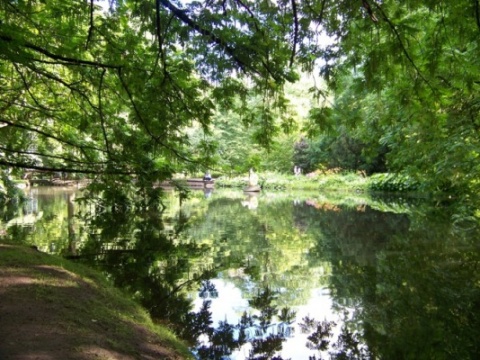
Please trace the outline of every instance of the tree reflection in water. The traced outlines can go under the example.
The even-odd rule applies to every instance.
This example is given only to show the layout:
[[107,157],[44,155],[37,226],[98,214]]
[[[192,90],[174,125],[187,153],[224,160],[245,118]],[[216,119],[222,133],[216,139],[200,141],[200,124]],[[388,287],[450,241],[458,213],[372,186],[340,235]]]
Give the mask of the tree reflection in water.
[[105,212],[83,215],[86,227],[91,232],[80,253],[80,258],[104,271],[116,286],[126,290],[149,311],[154,319],[168,324],[177,332],[186,327],[192,321],[188,315],[193,303],[188,297],[188,292],[198,287],[198,283],[215,275],[217,269],[210,267],[193,267],[192,263],[201,258],[204,251],[203,247],[192,243],[179,243],[178,239],[188,224],[188,218],[182,214],[178,216],[174,227],[167,229],[157,213],[119,212]]
[[[282,350],[283,342],[294,333],[294,329],[292,325],[296,319],[296,313],[288,308],[279,309],[274,303],[276,294],[267,287],[263,289],[249,302],[250,312],[244,312],[238,323],[234,325],[222,320],[216,328],[212,326],[211,313],[209,309],[211,301],[207,299],[210,295],[213,299],[218,295],[214,286],[210,281],[204,281],[199,294],[204,299],[202,309],[197,313],[189,313],[190,319],[192,320],[184,337],[189,338],[196,343],[196,354],[199,359],[224,359],[247,344],[249,349],[247,360],[282,360],[282,356],[275,355]],[[333,328],[338,324],[332,321],[318,321],[306,316],[299,325],[302,332],[309,334],[306,347],[312,350],[316,350],[319,354],[308,357],[310,360],[333,359],[337,360],[350,359],[362,360],[374,358],[362,342],[358,333],[350,331],[347,326],[343,326],[339,334],[334,334]],[[252,315],[258,309],[258,314]]]
[[[199,295],[204,298],[202,309],[199,313],[203,321],[202,325],[209,324],[203,327],[201,331],[193,335],[197,339],[196,354],[201,359],[219,359],[231,355],[233,351],[239,349],[249,342],[250,347],[248,359],[282,359],[274,354],[282,349],[282,343],[292,332],[291,324],[296,314],[287,308],[279,309],[273,305],[276,294],[267,287],[263,288],[249,303],[251,310],[258,310],[259,314],[244,313],[237,324],[230,324],[226,321],[221,321],[216,328],[212,327],[211,314],[208,309],[211,302],[204,297],[208,293],[216,297],[216,291],[213,285],[208,281],[203,283]],[[190,313],[193,319],[198,319],[197,314]],[[201,327],[196,324],[189,328],[197,329]]]
[[[188,208],[188,202],[168,216],[153,212],[132,211],[127,207],[104,206],[82,214],[82,221],[73,222],[73,202],[64,208],[60,205],[70,198],[59,193],[49,199],[37,196],[39,206],[22,212],[43,211],[34,224],[25,224],[18,211],[0,211],[1,220],[6,224],[1,233],[3,239],[36,246],[43,251],[53,250],[92,264],[105,272],[115,285],[126,290],[151,312],[152,318],[168,325],[191,344],[200,359],[236,358],[247,359],[279,359],[280,349],[294,359],[473,359],[480,358],[480,273],[479,228],[473,225],[463,230],[445,208],[415,206],[409,213],[398,214],[366,207],[360,210],[339,205],[332,207],[324,202],[278,200],[260,204],[255,212],[245,209],[237,199],[214,196],[206,202],[197,202],[201,209]],[[306,303],[313,289],[327,288],[334,313],[350,315],[336,318],[335,322],[305,317],[300,321],[290,309]],[[242,300],[249,299],[249,306],[239,311],[232,323],[218,320],[217,304],[225,299],[226,290],[217,291],[214,285],[222,277],[242,293]],[[303,357],[292,354],[292,339],[305,338],[310,352],[304,346]],[[194,312],[194,295],[197,291],[203,304]],[[17,226],[9,220],[18,217]],[[328,268],[327,274],[315,270]]]
[[[449,222],[435,220],[431,223],[420,217],[414,227],[405,215],[388,214],[366,209],[359,214],[351,210],[333,211],[307,206],[295,206],[291,219],[303,219],[303,231],[317,237],[317,248],[311,250],[312,261],[327,261],[332,264],[331,293],[337,312],[352,311],[353,316],[338,328],[335,323],[304,318],[301,329],[309,334],[307,347],[317,352],[311,359],[352,359],[395,358],[396,354],[407,357],[416,354],[423,359],[435,358],[444,353],[466,359],[479,351],[472,338],[477,333],[478,313],[474,308],[478,302],[477,272],[478,252],[468,250],[472,233],[452,236],[446,242],[444,234],[452,234]],[[165,226],[160,217],[147,213],[98,213],[89,220],[88,229],[96,229],[82,249],[82,257],[95,263],[109,275],[116,285],[127,290],[150,311],[154,319],[168,324],[191,344],[200,359],[228,358],[241,350],[247,359],[277,359],[283,344],[292,334],[295,315],[288,307],[279,308],[276,304],[277,289],[256,275],[263,263],[245,264],[245,256],[215,256],[214,266],[205,264],[210,245],[202,246],[191,240],[183,242],[192,221],[181,210],[172,227]],[[211,303],[219,294],[210,280],[231,267],[243,267],[245,274],[252,274],[257,294],[249,300],[249,310],[235,323],[221,321],[216,324],[212,322]],[[256,217],[251,220],[252,244],[266,239],[265,224]],[[192,311],[192,293],[197,290],[204,303],[197,312]],[[220,247],[229,245],[221,241],[226,235],[219,233],[213,244]],[[268,265],[273,264],[268,253],[260,258]],[[225,210],[221,207],[208,213],[210,217]],[[278,214],[286,212],[274,207],[270,212]],[[455,341],[454,333],[461,334],[461,340]],[[417,339],[409,335],[409,330],[419,335]],[[344,304],[353,304],[353,309],[347,309]],[[244,218],[240,226],[250,218]]]
[[[149,310],[153,319],[170,325],[179,335],[190,343],[200,359],[217,359],[231,355],[234,350],[239,349],[246,344],[250,344],[250,359],[281,359],[274,354],[282,349],[282,343],[292,332],[291,324],[296,314],[287,308],[279,309],[272,304],[277,294],[265,286],[249,303],[251,308],[259,311],[258,315],[245,312],[237,324],[230,324],[225,320],[214,326],[210,309],[211,299],[218,296],[216,288],[208,279],[213,278],[224,265],[217,263],[215,268],[200,268],[193,264],[198,264],[203,254],[203,247],[195,244],[178,241],[184,231],[188,226],[188,218],[181,211],[173,229],[166,229],[161,219],[148,213],[135,213],[107,211],[83,214],[86,226],[91,232],[88,239],[77,258],[94,265],[107,273],[115,285],[126,290]],[[198,312],[192,312],[192,300],[188,296],[188,291],[193,289],[200,284],[199,295],[203,300],[203,305]]]
[[[333,341],[334,337],[333,329],[337,324],[332,321],[319,321],[306,317],[300,325],[302,332],[309,333],[308,340],[306,345],[309,349],[316,350],[320,353],[328,352],[328,359],[333,360],[356,359],[354,360],[375,359],[362,342],[358,333],[350,331],[346,326],[343,326],[335,342]],[[320,354],[317,356],[311,356],[308,360],[320,360],[324,358]]]

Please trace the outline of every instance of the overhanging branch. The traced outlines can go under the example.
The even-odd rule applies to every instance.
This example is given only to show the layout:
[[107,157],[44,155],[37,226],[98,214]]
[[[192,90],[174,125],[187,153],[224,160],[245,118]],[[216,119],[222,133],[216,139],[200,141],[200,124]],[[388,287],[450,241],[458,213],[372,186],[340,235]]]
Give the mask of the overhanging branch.
[[299,25],[298,20],[297,8],[295,0],[291,0],[294,23],[294,37],[292,47],[292,51],[290,61],[290,66],[294,65],[293,64],[296,53],[296,48],[298,40]]
[[17,168],[50,172],[78,173],[102,175],[102,174],[117,175],[134,175],[136,172],[130,172],[118,170],[108,170],[102,169],[98,170],[92,169],[79,169],[67,167],[52,167],[36,165],[26,163],[18,162],[13,162],[1,159],[0,160],[0,165]]
[[375,2],[373,2],[375,6],[382,15],[384,19],[388,24],[392,30],[396,37],[405,56],[410,63],[413,67],[418,76],[429,86],[431,90],[435,92],[435,90],[428,80],[424,77],[422,73],[410,55],[406,48],[396,27],[395,26],[385,13],[380,5]]
[[121,66],[86,60],[68,57],[56,54],[49,51],[43,48],[33,44],[25,41],[21,41],[12,37],[8,35],[0,35],[0,41],[11,44],[14,43],[26,48],[42,54],[47,57],[54,60],[60,61],[64,65],[88,66],[105,68],[110,69],[116,69],[121,68]]
[[160,140],[159,137],[154,134],[153,133],[148,125],[144,119],[125,80],[123,77],[121,69],[118,69],[118,77],[121,83],[123,88],[127,94],[128,97],[136,115],[139,121],[145,130],[148,135],[158,144],[172,153],[179,159],[181,159],[187,162],[194,162],[185,156],[175,149],[169,146]]
[[56,155],[36,152],[32,151],[27,151],[14,149],[6,147],[0,146],[0,151],[7,153],[24,155],[31,156],[35,156],[47,158],[60,160],[69,163],[88,166],[104,166],[109,162],[95,162],[83,161],[63,156]]
[[[162,4],[174,14],[174,16],[194,30],[209,39],[213,43],[218,46],[222,49],[239,65],[242,70],[248,69],[257,75],[261,75],[258,70],[238,57],[234,48],[224,43],[221,38],[220,38],[211,31],[202,27],[199,24],[189,17],[187,15],[185,11],[180,9],[173,5],[170,1],[166,0],[159,0]],[[278,76],[273,72],[269,68],[267,64],[262,60],[262,64],[270,75],[276,80],[280,80]]]
[[88,149],[94,150],[102,153],[106,153],[106,151],[102,149],[92,146],[87,145],[87,146],[83,145],[83,146],[61,138],[55,135],[46,132],[42,130],[38,129],[16,122],[15,123],[4,119],[0,119],[0,123],[6,124],[10,126],[33,132],[48,138],[55,140],[59,142],[81,150]]

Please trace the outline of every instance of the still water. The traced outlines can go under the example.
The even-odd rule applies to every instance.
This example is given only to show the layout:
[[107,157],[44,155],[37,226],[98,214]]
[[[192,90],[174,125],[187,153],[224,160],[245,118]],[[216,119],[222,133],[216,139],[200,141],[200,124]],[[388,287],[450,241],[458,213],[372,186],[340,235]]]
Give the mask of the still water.
[[98,206],[79,204],[82,193],[67,189],[35,188],[28,192],[29,201],[18,211],[3,215],[0,224],[0,236],[36,246],[42,251],[58,254],[96,267],[149,310],[153,318],[169,325],[191,344],[193,352],[202,359],[480,359],[480,231],[475,221],[455,217],[448,208],[419,201],[373,199],[363,194],[273,193],[247,195],[239,191],[194,192],[181,205],[175,193],[166,194],[164,213],[113,213]]

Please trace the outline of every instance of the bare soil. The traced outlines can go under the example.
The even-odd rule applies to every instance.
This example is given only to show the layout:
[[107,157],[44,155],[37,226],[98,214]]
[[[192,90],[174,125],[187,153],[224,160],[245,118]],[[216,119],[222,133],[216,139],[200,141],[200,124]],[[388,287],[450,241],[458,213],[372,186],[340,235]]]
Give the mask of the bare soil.
[[[183,357],[155,333],[135,320],[136,317],[141,318],[142,314],[133,314],[131,318],[124,313],[131,314],[131,310],[122,309],[123,305],[112,300],[105,291],[89,281],[61,267],[41,264],[44,255],[31,248],[21,248],[22,256],[19,261],[5,252],[19,251],[19,247],[0,244],[0,359],[4,360],[107,359],[116,360],[145,359],[182,359]],[[26,256],[37,259],[27,263],[20,260]]]

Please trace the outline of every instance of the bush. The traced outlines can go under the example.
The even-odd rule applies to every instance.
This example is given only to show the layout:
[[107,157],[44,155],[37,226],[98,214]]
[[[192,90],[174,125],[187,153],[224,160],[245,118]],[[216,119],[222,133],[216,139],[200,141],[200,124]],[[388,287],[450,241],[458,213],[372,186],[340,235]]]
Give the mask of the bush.
[[418,181],[407,175],[399,174],[383,173],[381,174],[375,174],[370,177],[369,185],[369,189],[375,191],[398,192],[413,192],[418,190],[420,185]]

